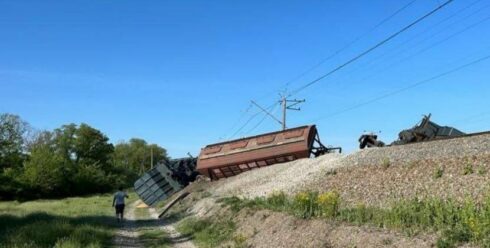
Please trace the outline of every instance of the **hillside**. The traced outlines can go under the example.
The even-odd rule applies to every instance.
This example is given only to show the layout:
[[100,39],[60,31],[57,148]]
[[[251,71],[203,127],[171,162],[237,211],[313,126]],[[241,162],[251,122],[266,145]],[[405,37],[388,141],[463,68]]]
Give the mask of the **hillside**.
[[[435,141],[409,145],[362,150],[349,155],[329,154],[316,158],[304,159],[247,172],[234,177],[212,182],[202,180],[189,186],[187,190],[193,193],[178,207],[173,210],[173,214],[188,215],[203,219],[228,219],[237,225],[233,234],[244,242],[239,243],[259,247],[429,247],[440,244],[438,240],[441,235],[437,228],[406,230],[402,228],[377,227],[370,224],[358,224],[335,220],[325,220],[321,218],[306,219],[295,216],[287,211],[271,207],[241,207],[235,211],[222,201],[236,196],[245,201],[259,197],[266,198],[282,192],[293,198],[300,192],[337,192],[340,200],[340,208],[354,208],[358,206],[384,211],[401,202],[417,199],[417,201],[433,200],[455,202],[455,206],[470,201],[476,205],[483,204],[490,191],[490,134],[456,139]],[[463,243],[467,246],[484,244],[489,241]]]

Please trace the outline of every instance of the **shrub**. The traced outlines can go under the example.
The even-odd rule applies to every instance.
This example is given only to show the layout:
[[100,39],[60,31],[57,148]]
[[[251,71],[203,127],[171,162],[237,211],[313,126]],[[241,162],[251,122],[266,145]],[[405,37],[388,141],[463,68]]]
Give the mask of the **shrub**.
[[299,216],[302,218],[310,218],[318,214],[319,207],[317,199],[318,197],[318,193],[316,192],[301,192],[297,194],[296,194],[294,198],[293,204],[294,212]]
[[320,194],[318,197],[317,202],[321,211],[321,215],[323,216],[330,217],[334,217],[338,214],[338,210],[340,202],[340,196],[337,192],[333,191],[332,192],[328,192]]

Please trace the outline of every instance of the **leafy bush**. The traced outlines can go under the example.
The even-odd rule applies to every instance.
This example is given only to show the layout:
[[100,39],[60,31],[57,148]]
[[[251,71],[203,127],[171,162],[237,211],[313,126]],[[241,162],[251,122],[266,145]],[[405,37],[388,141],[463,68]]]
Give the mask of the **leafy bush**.
[[324,193],[318,195],[317,202],[319,206],[321,216],[328,217],[334,217],[338,214],[338,210],[340,202],[340,196],[337,192],[333,191]]
[[316,192],[301,192],[297,194],[296,194],[294,198],[292,206],[295,213],[299,216],[303,218],[311,218],[311,217],[319,215],[320,211],[319,212],[320,208],[318,202],[318,193]]

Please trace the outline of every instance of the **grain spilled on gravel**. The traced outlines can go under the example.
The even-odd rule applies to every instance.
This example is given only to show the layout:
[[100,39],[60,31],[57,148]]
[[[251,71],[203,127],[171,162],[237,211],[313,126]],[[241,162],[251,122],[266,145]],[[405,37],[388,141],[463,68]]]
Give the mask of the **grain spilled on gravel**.
[[320,175],[324,174],[329,170],[336,168],[341,164],[336,162],[344,156],[340,154],[327,154],[317,158],[311,158],[301,159],[286,163],[278,164],[271,166],[246,172],[237,176],[217,181],[214,186],[214,194],[222,196],[237,196],[251,198],[267,195],[276,191],[282,191],[288,193],[292,193],[296,192],[304,186],[306,182]]

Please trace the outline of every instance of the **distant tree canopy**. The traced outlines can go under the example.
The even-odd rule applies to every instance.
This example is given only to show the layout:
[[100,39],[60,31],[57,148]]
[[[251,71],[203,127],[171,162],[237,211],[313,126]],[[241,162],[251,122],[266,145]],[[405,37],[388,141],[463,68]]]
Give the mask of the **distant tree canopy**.
[[21,120],[19,116],[8,114],[2,114],[0,117],[0,169],[16,168],[22,165],[23,160],[25,159],[26,137],[30,129],[29,125],[25,122]]
[[115,146],[114,155],[114,163],[119,166],[134,169],[132,170],[137,171],[141,174],[150,168],[151,164],[151,155],[153,155],[153,161],[155,165],[157,162],[167,158],[167,153],[165,149],[155,144],[147,144],[146,140],[135,138],[131,138],[128,143],[124,142],[119,143]]
[[154,144],[147,144],[145,140],[133,138],[128,143],[122,142],[114,146],[102,132],[84,123],[78,125],[72,124],[64,125],[52,131],[42,131],[29,138],[28,133],[32,133],[30,126],[17,116],[9,114],[0,114],[0,182],[0,199],[25,198],[58,197],[95,193],[111,191],[120,186],[130,186],[138,176],[150,168],[151,152],[155,163],[168,157],[165,149]]

